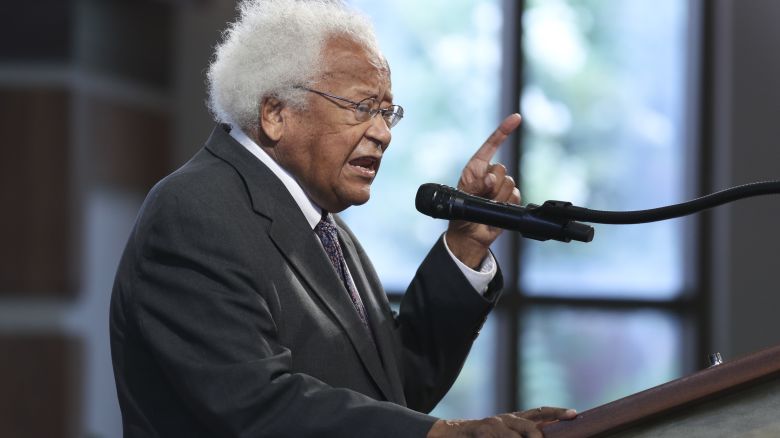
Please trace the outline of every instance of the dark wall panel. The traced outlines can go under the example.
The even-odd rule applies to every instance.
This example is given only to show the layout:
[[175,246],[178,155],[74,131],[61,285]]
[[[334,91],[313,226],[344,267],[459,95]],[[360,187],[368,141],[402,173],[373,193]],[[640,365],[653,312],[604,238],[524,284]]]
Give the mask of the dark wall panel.
[[78,342],[63,335],[0,335],[0,421],[0,436],[19,438],[70,438],[76,436],[80,417],[79,370],[79,356],[80,348]]
[[0,1],[0,14],[2,25],[0,29],[0,60],[7,61],[66,61],[72,53],[70,33],[73,26],[73,14],[72,1],[66,0],[37,0],[28,2],[18,1]]
[[144,84],[160,90],[167,89],[171,84],[173,57],[172,40],[175,28],[174,9],[170,2],[143,0],[121,1],[91,0],[83,0],[79,9],[79,27],[75,33],[79,49],[77,63],[93,72]]
[[0,89],[0,131],[3,135],[0,157],[0,246],[0,295],[16,294],[33,295],[66,295],[73,292],[71,249],[72,240],[71,225],[70,155],[69,92],[58,89]]
[[89,98],[87,102],[87,116],[90,121],[87,131],[89,166],[93,173],[91,176],[97,184],[129,189],[144,193],[156,182],[171,171],[171,154],[172,148],[170,116],[164,113],[140,109],[133,106],[98,98]]

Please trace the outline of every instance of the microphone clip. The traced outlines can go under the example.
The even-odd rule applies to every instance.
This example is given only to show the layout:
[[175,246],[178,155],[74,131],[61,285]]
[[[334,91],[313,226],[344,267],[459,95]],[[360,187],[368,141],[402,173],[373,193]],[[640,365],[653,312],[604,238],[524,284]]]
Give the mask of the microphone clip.
[[573,240],[584,242],[591,242],[594,236],[594,229],[588,225],[574,221],[564,213],[567,208],[572,206],[572,202],[552,200],[547,200],[541,206],[534,204],[527,204],[525,208],[530,216],[538,219],[544,223],[548,223],[556,224],[558,227],[546,227],[537,234],[532,231],[525,231],[522,233],[523,237],[541,241],[552,239],[567,243]]

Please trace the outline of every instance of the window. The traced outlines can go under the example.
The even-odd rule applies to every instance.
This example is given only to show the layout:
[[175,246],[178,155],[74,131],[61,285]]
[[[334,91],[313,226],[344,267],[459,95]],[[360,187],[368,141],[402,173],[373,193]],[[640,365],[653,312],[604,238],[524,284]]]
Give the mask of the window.
[[[524,81],[521,98],[521,111],[525,116],[525,132],[520,165],[524,195],[537,204],[554,198],[595,209],[614,210],[646,209],[682,201],[688,192],[683,175],[687,151],[685,145],[688,112],[686,104],[688,4],[677,0],[647,1],[530,0],[523,11]],[[554,298],[562,307],[538,303],[522,307],[518,366],[520,399],[529,404],[548,403],[587,409],[667,381],[683,374],[687,347],[686,315],[674,311],[632,307],[631,300],[646,300],[669,305],[689,291],[685,276],[685,219],[632,226],[597,225],[594,241],[589,244],[522,241],[519,291],[527,297]],[[625,304],[621,309],[574,306],[577,298],[595,298]]]
[[[686,3],[676,0],[648,1],[529,1],[523,17],[525,65],[521,109],[526,118],[521,169],[523,193],[537,204],[549,199],[559,199],[596,209],[627,210],[651,208],[684,200],[687,191],[683,181],[685,118]],[[595,241],[586,245],[574,245],[527,242],[524,247],[523,268],[521,272],[523,289],[531,295],[626,297],[669,300],[683,292],[682,220],[630,226],[598,226]]]
[[[510,15],[507,1],[429,1],[423,6],[410,0],[388,3],[354,0],[350,3],[371,16],[392,69],[395,99],[406,108],[406,117],[393,132],[393,139],[368,205],[350,209],[344,215],[373,260],[392,299],[397,302],[422,258],[447,224],[418,214],[412,204],[418,186],[427,181],[454,185],[464,164],[501,119],[501,103],[513,87],[502,82],[502,66],[515,65],[523,78],[516,102],[524,120],[518,163],[504,163],[516,168],[525,203],[559,199],[593,209],[620,210],[652,208],[689,198],[689,148],[691,103],[686,80],[690,77],[691,11],[698,2],[623,0],[527,0],[519,13]],[[517,241],[501,260],[505,272],[518,272],[507,280],[503,298],[477,341],[456,385],[433,413],[446,418],[472,418],[541,405],[559,405],[585,410],[691,372],[695,330],[695,285],[686,273],[696,268],[687,253],[695,243],[684,219],[653,224],[626,226],[597,225],[593,243],[538,242],[510,236]],[[502,59],[508,29],[522,29],[520,51]]]
[[445,223],[421,215],[414,209],[414,200],[417,189],[422,183],[433,182],[454,185],[467,160],[495,127],[499,116],[498,107],[501,57],[500,48],[501,10],[497,0],[461,1],[442,0],[427,2],[424,8],[414,0],[388,2],[353,0],[351,4],[370,15],[375,25],[382,49],[393,70],[392,85],[395,102],[405,107],[405,117],[393,131],[393,140],[383,160],[380,172],[372,187],[371,201],[365,206],[349,209],[344,216],[369,253],[388,291],[403,292],[437,236],[444,232]]

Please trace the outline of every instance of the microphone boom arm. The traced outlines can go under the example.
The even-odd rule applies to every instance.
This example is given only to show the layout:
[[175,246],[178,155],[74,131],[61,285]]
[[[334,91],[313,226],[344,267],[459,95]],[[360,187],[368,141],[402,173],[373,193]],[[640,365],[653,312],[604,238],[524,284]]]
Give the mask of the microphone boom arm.
[[423,184],[418,190],[416,204],[418,211],[435,218],[462,220],[479,223],[520,232],[523,237],[544,241],[551,239],[567,242],[574,240],[585,242],[591,242],[594,236],[594,229],[590,226],[576,221],[605,224],[636,224],[660,221],[688,215],[707,209],[744,198],[772,194],[780,194],[780,180],[751,183],[727,189],[686,202],[652,209],[629,211],[613,211],[593,210],[576,206],[564,201],[547,201],[541,205],[529,204],[525,207],[493,201],[464,193],[447,186],[435,184]]
[[660,221],[685,216],[741,199],[770,194],[780,194],[780,181],[774,181],[754,182],[734,187],[700,197],[690,201],[652,209],[629,211],[611,211],[595,210],[574,206],[570,203],[558,201],[547,201],[541,206],[532,206],[538,209],[539,213],[549,217],[594,223],[607,224],[636,224]]

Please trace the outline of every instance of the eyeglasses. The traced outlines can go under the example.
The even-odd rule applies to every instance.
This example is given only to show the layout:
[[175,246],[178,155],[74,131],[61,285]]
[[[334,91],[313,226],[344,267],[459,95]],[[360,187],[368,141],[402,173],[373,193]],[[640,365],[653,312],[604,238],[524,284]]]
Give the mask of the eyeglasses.
[[386,108],[380,108],[377,99],[370,97],[357,102],[341,97],[301,86],[296,86],[296,88],[302,89],[325,97],[342,101],[350,104],[350,108],[354,111],[355,117],[358,122],[364,122],[369,120],[380,113],[389,129],[393,127],[403,118],[404,112],[403,108],[399,105],[392,105]]

